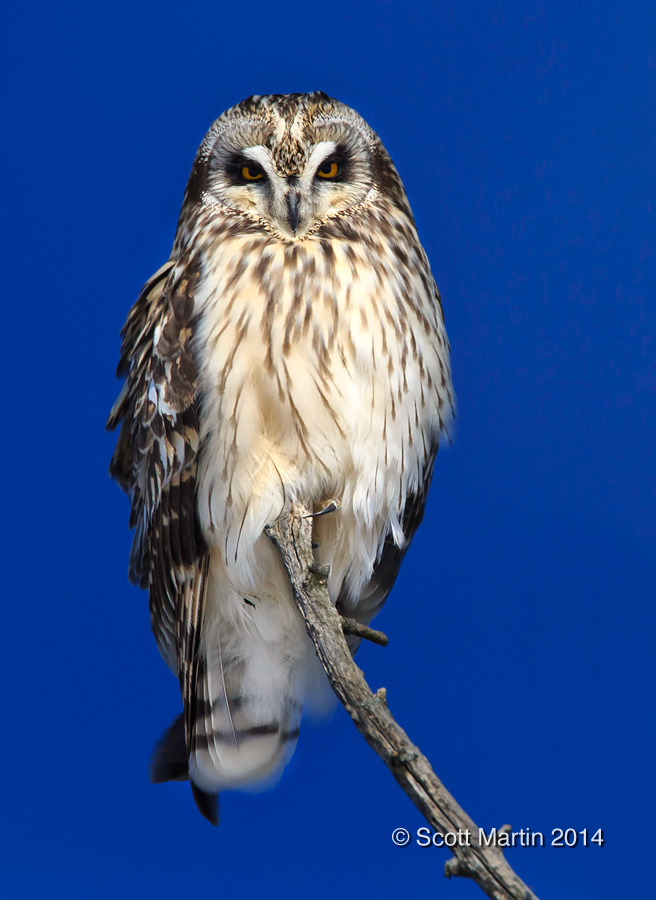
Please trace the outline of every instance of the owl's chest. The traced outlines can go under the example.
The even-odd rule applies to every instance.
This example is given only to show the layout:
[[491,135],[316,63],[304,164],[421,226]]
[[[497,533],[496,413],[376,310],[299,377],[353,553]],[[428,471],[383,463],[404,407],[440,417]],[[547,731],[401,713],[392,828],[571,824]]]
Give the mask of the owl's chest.
[[355,472],[397,470],[427,447],[426,434],[439,431],[439,398],[435,383],[439,365],[437,335],[416,312],[422,307],[434,317],[431,298],[424,295],[421,280],[372,263],[363,248],[321,242],[302,248],[264,245],[253,260],[253,252],[211,260],[197,294],[198,321],[196,343],[202,394],[202,433],[211,465],[225,484],[247,477],[256,490],[267,491],[275,479],[291,484],[339,486]]
[[431,298],[422,292],[423,280],[408,273],[400,281],[382,267],[377,270],[353,249],[337,244],[328,250],[320,245],[294,255],[287,248],[261,247],[255,262],[247,251],[230,259],[213,258],[196,293],[197,324],[194,339],[200,379],[202,453],[199,471],[199,512],[206,539],[220,541],[228,559],[233,545],[245,546],[296,497],[310,504],[332,496],[342,499],[341,522],[370,522],[374,545],[390,521],[397,522],[408,490],[419,483],[439,433],[444,398],[439,391],[449,367],[446,346]]
[[[244,297],[241,314],[221,326],[205,348],[203,364],[204,427],[212,433],[216,461],[221,461],[227,475],[237,467],[251,467],[251,476],[272,464],[286,482],[297,477],[299,471],[318,467],[327,474],[344,468],[359,425],[363,404],[370,405],[374,391],[372,372],[354,354],[348,326],[328,321],[316,307],[300,319],[288,308],[260,310],[252,297]],[[241,304],[235,303],[235,313]]]
[[251,430],[282,439],[291,431],[304,437],[306,429],[336,437],[344,429],[380,366],[384,365],[384,334],[375,304],[381,292],[372,269],[362,261],[356,266],[335,248],[328,256],[320,246],[309,246],[302,251],[278,246],[260,248],[258,259],[244,265],[244,258],[214,259],[199,290],[199,306],[202,310],[196,344],[205,395],[215,394],[215,428],[225,428],[247,419]]

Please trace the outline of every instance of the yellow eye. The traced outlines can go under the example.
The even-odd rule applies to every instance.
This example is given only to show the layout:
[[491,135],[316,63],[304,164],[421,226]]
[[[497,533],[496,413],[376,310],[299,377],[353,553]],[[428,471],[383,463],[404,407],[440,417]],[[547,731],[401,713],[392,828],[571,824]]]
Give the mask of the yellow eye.
[[335,162],[325,162],[317,171],[318,176],[324,179],[334,179],[340,172],[340,166]]
[[258,168],[254,166],[244,166],[241,170],[241,174],[244,179],[248,181],[255,181],[263,179],[263,172]]

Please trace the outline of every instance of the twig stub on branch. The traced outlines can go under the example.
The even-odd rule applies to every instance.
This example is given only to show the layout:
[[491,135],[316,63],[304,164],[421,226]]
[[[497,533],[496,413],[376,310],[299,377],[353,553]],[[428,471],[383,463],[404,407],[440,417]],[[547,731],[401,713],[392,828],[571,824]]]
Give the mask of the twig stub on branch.
[[345,635],[354,635],[381,646],[387,646],[389,642],[388,637],[382,632],[373,629],[368,626],[360,624],[354,619],[341,616],[342,630]]

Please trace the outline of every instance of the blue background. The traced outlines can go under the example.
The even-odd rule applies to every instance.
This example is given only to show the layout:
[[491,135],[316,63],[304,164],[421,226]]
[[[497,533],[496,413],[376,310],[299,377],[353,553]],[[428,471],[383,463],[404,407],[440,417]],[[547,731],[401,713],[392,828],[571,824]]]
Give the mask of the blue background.
[[114,439],[102,429],[114,399],[119,330],[142,282],[166,260],[193,155],[209,124],[222,110],[252,93],[323,90],[356,108],[382,136],[405,182],[444,302],[459,404],[457,439],[439,458],[427,515],[379,624],[392,638],[388,650],[365,645],[357,657],[373,688],[386,685],[391,709],[477,825],[539,829],[604,829],[605,847],[511,849],[508,860],[543,900],[650,895],[649,852],[653,839],[655,721],[653,692],[656,344],[654,194],[656,15],[651,2],[496,2],[267,4],[62,1],[56,4],[23,3],[3,12],[3,298],[5,603],[2,658],[4,691],[0,881],[8,896],[88,898],[264,895],[286,897],[482,897],[474,884],[441,876],[447,850],[393,847],[391,831],[425,823],[339,709],[320,725],[305,722],[295,757],[277,788],[263,794],[225,794],[218,831],[198,816],[186,784],[150,786],[146,767],[152,744],[180,708],[177,685],[160,660],[149,630],[146,596],[127,584],[128,502],[105,474]]

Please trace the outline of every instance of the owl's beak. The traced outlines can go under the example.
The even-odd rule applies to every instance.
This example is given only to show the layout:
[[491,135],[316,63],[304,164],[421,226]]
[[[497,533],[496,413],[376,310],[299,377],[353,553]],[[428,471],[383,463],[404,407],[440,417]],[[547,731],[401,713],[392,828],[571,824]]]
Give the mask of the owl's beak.
[[288,216],[288,221],[291,229],[294,234],[297,232],[299,223],[298,208],[299,193],[296,189],[292,188],[288,192],[287,196]]

